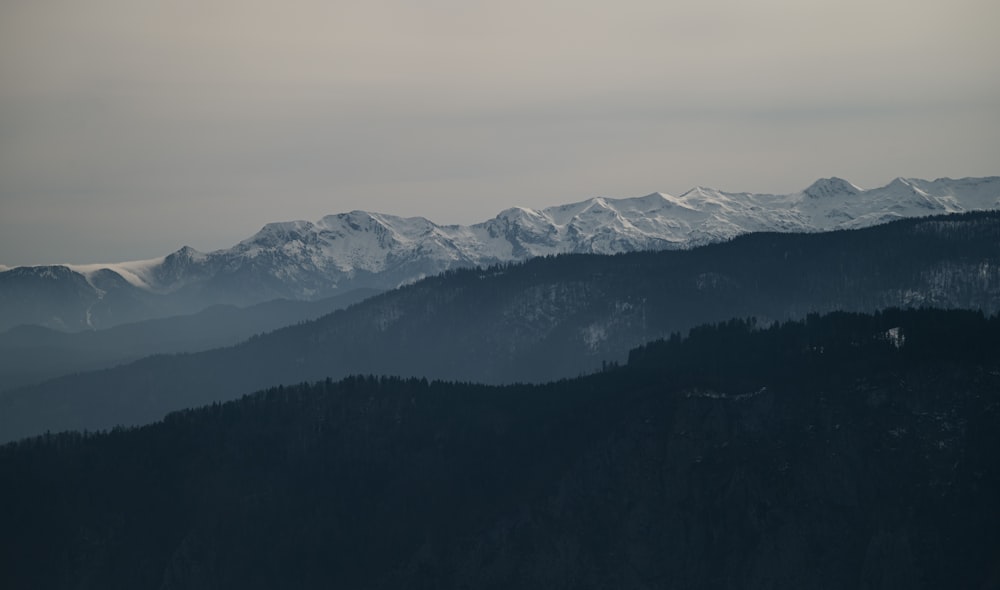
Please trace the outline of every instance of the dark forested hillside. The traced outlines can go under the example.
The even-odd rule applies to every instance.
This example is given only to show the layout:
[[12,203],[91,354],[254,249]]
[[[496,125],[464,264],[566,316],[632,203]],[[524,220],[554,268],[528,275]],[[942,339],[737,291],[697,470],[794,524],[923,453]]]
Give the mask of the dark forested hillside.
[[626,364],[586,377],[546,385],[488,386],[367,377],[271,389],[231,402],[172,414],[158,424],[100,434],[51,434],[0,447],[0,586],[7,588],[332,588],[997,588],[1000,576],[1000,320],[971,311],[888,311],[874,315],[838,313],[767,327],[734,320],[634,349]]
[[0,440],[66,428],[100,428],[153,421],[171,410],[227,399],[267,386],[362,373],[386,374],[495,383],[538,382],[592,372],[607,362],[622,362],[631,347],[706,322],[753,316],[764,322],[805,317],[806,313],[839,310],[868,312],[893,306],[929,306],[977,309],[990,313],[1000,310],[1000,213],[978,213],[898,222],[862,230],[812,234],[750,234],[725,243],[684,251],[649,252],[612,256],[577,255],[533,260],[519,265],[449,272],[370,299],[352,309],[250,340],[240,346],[197,354],[153,357],[113,370],[76,376],[0,395]]

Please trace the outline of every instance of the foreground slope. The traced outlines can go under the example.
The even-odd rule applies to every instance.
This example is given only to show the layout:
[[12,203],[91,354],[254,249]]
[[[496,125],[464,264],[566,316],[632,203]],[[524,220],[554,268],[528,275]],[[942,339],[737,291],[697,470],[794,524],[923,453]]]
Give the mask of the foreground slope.
[[597,198],[543,209],[511,208],[486,221],[469,226],[439,225],[424,218],[409,218],[359,211],[326,216],[318,221],[275,222],[231,248],[205,253],[186,247],[160,259],[124,263],[20,268],[0,273],[0,330],[19,323],[36,323],[59,329],[97,328],[154,317],[190,313],[212,304],[248,305],[277,298],[316,299],[360,287],[387,289],[450,269],[519,261],[539,256],[575,253],[611,254],[636,251],[684,248],[722,241],[753,231],[809,232],[866,227],[902,218],[1000,208],[1000,177],[926,180],[898,178],[884,187],[864,190],[840,178],[820,179],[799,193],[783,195],[726,192],[699,186],[679,196],[658,193],[627,199]]
[[935,306],[1000,311],[1000,213],[978,213],[898,222],[867,229],[816,234],[754,234],[697,249],[603,256],[581,255],[536,259],[521,265],[454,271],[372,298],[345,311],[252,339],[236,347],[195,354],[151,357],[123,367],[51,381],[40,386],[0,393],[0,440],[70,428],[101,428],[154,421],[169,411],[226,399],[267,386],[361,373],[388,374],[497,383],[546,380],[592,372],[605,362],[622,361],[630,347],[702,323],[733,317],[757,317],[762,322],[804,317],[806,313],[839,310],[868,311],[889,307]]
[[729,322],[635,350],[625,367],[544,386],[491,387],[368,377],[272,389],[230,403],[177,413],[152,426],[100,435],[56,434],[0,448],[0,527],[0,585],[11,588],[610,588],[993,588],[1000,579],[1000,465],[1000,320],[972,312],[925,310],[864,315],[839,313],[755,331],[744,322]]

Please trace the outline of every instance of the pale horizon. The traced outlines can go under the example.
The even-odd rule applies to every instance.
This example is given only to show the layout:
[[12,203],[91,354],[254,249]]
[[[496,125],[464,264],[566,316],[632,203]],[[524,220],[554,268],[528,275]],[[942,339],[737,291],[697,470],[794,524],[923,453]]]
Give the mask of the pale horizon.
[[0,8],[0,259],[3,265],[99,263],[160,257],[188,244],[201,252],[227,248],[269,223],[364,210],[449,224],[477,224],[512,206],[540,208],[598,197],[625,198],[661,192],[677,195],[699,184],[730,192],[793,193],[824,177],[838,176],[864,188],[882,187],[895,178],[984,177],[1000,173],[1000,41],[993,31],[1000,5],[982,0],[918,6],[900,0],[799,3],[786,0],[665,3],[635,0],[614,4],[557,0],[481,6],[447,0],[424,3],[295,0],[279,4],[227,0],[133,3],[120,0],[44,3],[15,0]]

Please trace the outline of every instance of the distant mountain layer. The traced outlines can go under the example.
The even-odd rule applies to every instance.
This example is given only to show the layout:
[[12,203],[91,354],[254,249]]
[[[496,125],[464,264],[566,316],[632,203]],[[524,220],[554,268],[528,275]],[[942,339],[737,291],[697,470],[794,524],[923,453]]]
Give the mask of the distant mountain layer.
[[926,180],[899,178],[881,188],[863,190],[840,178],[821,179],[801,192],[785,195],[733,193],[698,187],[677,197],[660,193],[629,199],[598,198],[540,210],[513,207],[485,222],[469,226],[441,226],[423,218],[404,218],[360,211],[328,216],[316,222],[300,221],[273,223],[232,248],[203,254],[187,246],[163,258],[115,264],[21,267],[0,272],[0,330],[19,324],[36,324],[66,330],[106,327],[132,321],[198,311],[212,304],[248,305],[278,298],[317,299],[358,287],[391,288],[450,269],[525,260],[537,256],[571,253],[611,254],[647,250],[677,249],[722,241],[751,231],[808,232],[865,227],[901,218],[1000,208],[1000,177]]
[[316,301],[275,300],[244,308],[227,305],[213,306],[195,314],[156,319],[120,325],[104,330],[90,330],[68,333],[40,326],[22,325],[0,333],[0,391],[36,383],[62,375],[110,367],[155,354],[194,352],[234,345],[254,335],[320,317],[358,302],[380,292],[372,289],[357,289]]
[[107,427],[150,422],[173,410],[232,398],[263,387],[355,374],[386,374],[494,383],[538,382],[598,371],[604,362],[622,362],[629,348],[701,324],[736,317],[756,317],[761,324],[835,310],[870,311],[892,307],[944,307],[1000,312],[1000,211],[904,220],[866,229],[807,234],[759,233],[689,250],[632,253],[613,256],[567,255],[477,270],[455,270],[370,298],[344,311],[257,337],[237,346],[195,354],[150,357],[119,368],[69,377],[0,394],[0,441],[51,430]]

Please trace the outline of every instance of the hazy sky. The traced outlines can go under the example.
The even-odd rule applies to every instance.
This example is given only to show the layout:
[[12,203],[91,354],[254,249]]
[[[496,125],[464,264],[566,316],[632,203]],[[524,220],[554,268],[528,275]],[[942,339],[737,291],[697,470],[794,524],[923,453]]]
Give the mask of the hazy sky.
[[897,176],[929,178],[1000,175],[1000,5],[994,0],[917,1],[909,0],[607,0],[471,2],[467,0],[279,0],[0,0],[0,264],[103,262],[161,256],[187,244],[204,251],[230,246],[272,220],[309,219],[356,208],[431,219],[440,223],[473,223],[514,205],[540,207],[598,196],[627,197],[658,191],[679,194],[697,184],[735,191],[793,192],[822,176],[842,176],[864,187],[881,186]]

